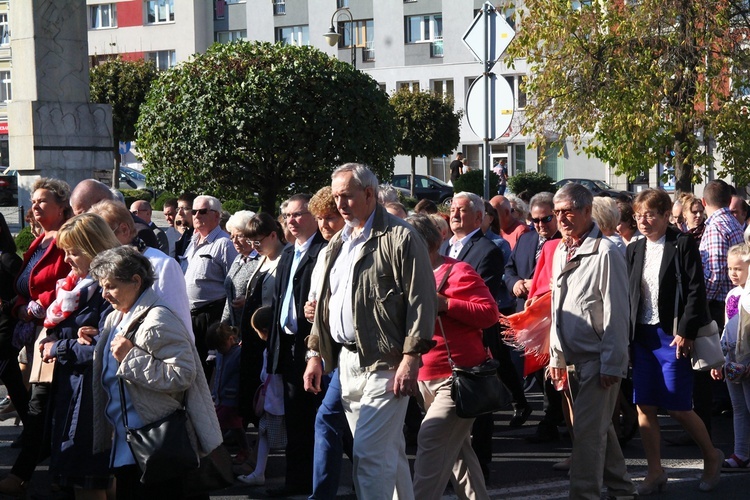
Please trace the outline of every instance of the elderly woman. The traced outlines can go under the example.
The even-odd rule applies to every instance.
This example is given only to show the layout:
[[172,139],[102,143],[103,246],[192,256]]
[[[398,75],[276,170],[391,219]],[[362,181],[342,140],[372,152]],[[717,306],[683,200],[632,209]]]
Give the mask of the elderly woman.
[[244,322],[242,316],[247,288],[250,278],[258,264],[258,253],[254,251],[252,245],[247,237],[247,225],[255,214],[251,211],[238,211],[227,220],[226,229],[230,234],[230,238],[238,254],[231,265],[224,282],[227,297],[221,321],[239,328],[241,332],[249,329],[249,315]]
[[428,216],[416,215],[407,219],[424,239],[427,244],[437,286],[439,316],[436,323],[434,339],[437,343],[435,347],[422,356],[423,365],[418,372],[419,388],[426,413],[418,435],[418,446],[414,468],[414,497],[421,499],[440,498],[449,478],[460,498],[488,498],[481,466],[471,445],[471,432],[474,419],[458,417],[451,395],[452,370],[448,360],[446,342],[457,366],[475,366],[482,363],[487,356],[483,343],[483,330],[498,322],[496,302],[482,279],[469,264],[439,255],[442,238],[440,232]]
[[696,243],[700,243],[705,227],[705,209],[701,199],[689,193],[681,196],[684,223],[687,229],[686,233],[692,236]]
[[[701,449],[705,465],[699,486],[700,491],[710,491],[718,485],[723,459],[723,453],[714,447],[704,424],[692,408],[693,374],[690,361],[690,352],[699,327],[709,323],[701,258],[695,240],[682,234],[669,224],[672,203],[668,194],[661,190],[649,189],[639,193],[634,202],[634,218],[645,238],[628,247],[627,255],[631,309],[630,320],[634,338],[632,346],[634,401],[637,405],[641,435],[648,466],[647,476],[637,490],[640,495],[651,494],[666,488],[667,474],[660,462],[660,434],[657,409],[663,408],[680,423]],[[674,318],[676,302],[679,315]],[[676,331],[673,324],[677,318]]]
[[[269,213],[259,213],[250,220],[246,228],[247,240],[261,257],[256,268],[249,280],[243,312],[243,318],[251,318],[254,312],[262,306],[272,306],[277,297],[275,291],[277,266],[283,250],[286,244],[280,224]],[[240,384],[240,412],[246,422],[258,423],[258,419],[253,410],[253,396],[260,385],[260,371],[263,365],[263,353],[266,344],[256,335],[251,333],[242,337]]]
[[593,198],[592,212],[592,216],[601,230],[604,236],[615,244],[616,248],[621,252],[624,257],[626,250],[626,246],[622,238],[617,232],[617,227],[620,221],[620,215],[616,200],[609,197],[599,197]]
[[69,219],[58,232],[57,244],[65,253],[66,262],[72,267],[67,277],[58,281],[55,302],[48,308],[44,323],[48,336],[38,344],[45,362],[56,360],[51,390],[48,425],[50,425],[51,449],[50,471],[56,483],[74,488],[77,499],[106,499],[106,490],[111,484],[106,454],[92,454],[93,403],[91,395],[93,346],[78,343],[79,333],[93,337],[97,335],[100,322],[112,310],[102,297],[100,287],[89,275],[90,263],[98,253],[121,245],[102,217],[92,214],[82,214]]
[[[30,350],[47,309],[54,300],[56,283],[70,272],[70,266],[65,260],[64,252],[56,244],[57,231],[72,214],[70,206],[70,186],[62,180],[42,178],[34,183],[31,203],[35,219],[44,230],[33,242],[25,254],[21,271],[15,281],[17,296],[12,310],[19,320],[13,333],[13,346],[22,350],[20,359],[24,366],[29,366],[31,359]],[[47,384],[33,384],[30,400],[22,381],[18,380],[7,387],[24,426],[24,437],[22,449],[9,475],[0,482],[0,493],[11,495],[22,495],[25,490],[25,483],[30,480],[41,453],[42,436],[49,394]]]
[[90,275],[99,282],[104,297],[115,309],[106,319],[96,346],[93,360],[94,390],[94,452],[102,451],[111,447],[110,464],[115,474],[118,499],[159,498],[173,498],[181,496],[175,493],[182,483],[173,479],[145,484],[140,483],[141,473],[127,444],[119,383],[124,384],[124,404],[130,428],[139,428],[168,416],[184,404],[188,417],[195,450],[198,456],[206,455],[222,444],[222,437],[209,391],[191,333],[151,288],[154,278],[153,269],[148,259],[131,246],[121,246],[98,254],[91,264]]

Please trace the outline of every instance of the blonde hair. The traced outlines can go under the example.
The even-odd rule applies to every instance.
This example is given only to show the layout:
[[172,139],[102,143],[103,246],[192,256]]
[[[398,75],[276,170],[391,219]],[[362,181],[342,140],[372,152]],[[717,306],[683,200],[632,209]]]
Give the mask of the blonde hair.
[[607,197],[594,197],[592,207],[592,216],[604,233],[609,234],[616,232],[616,228],[620,221],[620,212],[616,202],[614,199]]
[[87,257],[92,260],[101,252],[121,245],[112,230],[103,218],[93,213],[85,213],[73,217],[63,224],[57,235],[56,240],[57,246],[64,250],[78,249]]
[[731,247],[730,248],[727,253],[727,257],[738,257],[745,263],[750,263],[750,244],[742,243],[743,244],[738,244]]
[[130,233],[131,239],[136,233],[135,225],[133,221],[132,215],[124,205],[118,202],[111,200],[102,200],[91,207],[89,211],[102,217],[110,227],[114,226],[113,232],[121,224],[125,223]]

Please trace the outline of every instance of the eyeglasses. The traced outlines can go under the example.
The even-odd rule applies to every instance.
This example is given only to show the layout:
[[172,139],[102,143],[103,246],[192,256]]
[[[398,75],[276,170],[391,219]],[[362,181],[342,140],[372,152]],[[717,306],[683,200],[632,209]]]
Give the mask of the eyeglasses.
[[250,244],[254,247],[260,246],[263,240],[267,238],[270,234],[271,233],[269,233],[259,240],[249,241]]
[[174,223],[174,225],[178,226],[182,226],[183,222],[184,221],[178,220],[177,219]]
[[282,216],[284,220],[293,219],[299,219],[303,216],[310,213],[309,211],[306,211],[302,212],[297,212],[282,214]]
[[574,208],[553,209],[553,214],[557,217],[568,217],[575,212],[575,211],[579,209],[574,207]]
[[634,213],[633,215],[633,219],[637,221],[643,219],[649,222],[652,222],[657,219],[658,215],[658,214],[650,212],[645,212],[647,213]]
[[241,234],[232,234],[231,236],[230,234],[230,239],[234,241],[235,240],[240,242],[244,242],[247,241],[247,237]]
[[193,215],[206,215],[209,211],[218,213],[218,211],[211,209],[207,208],[203,208],[201,209],[193,209]]
[[532,216],[531,221],[535,224],[544,223],[548,223],[553,219],[554,215],[549,215],[544,217],[538,218],[533,218]]

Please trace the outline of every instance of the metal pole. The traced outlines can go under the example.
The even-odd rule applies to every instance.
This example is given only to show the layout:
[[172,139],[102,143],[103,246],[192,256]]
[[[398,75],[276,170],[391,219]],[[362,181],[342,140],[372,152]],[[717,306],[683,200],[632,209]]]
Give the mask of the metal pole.
[[484,88],[485,106],[484,110],[485,114],[485,126],[483,144],[484,142],[483,159],[484,199],[489,201],[490,197],[489,185],[490,181],[489,171],[490,165],[490,122],[491,116],[490,109],[491,105],[490,96],[490,88],[491,78],[490,71],[491,67],[489,51],[490,37],[490,13],[495,9],[487,1],[484,5],[485,10],[484,23],[484,37],[485,41],[484,48],[484,57],[483,61],[484,65]]

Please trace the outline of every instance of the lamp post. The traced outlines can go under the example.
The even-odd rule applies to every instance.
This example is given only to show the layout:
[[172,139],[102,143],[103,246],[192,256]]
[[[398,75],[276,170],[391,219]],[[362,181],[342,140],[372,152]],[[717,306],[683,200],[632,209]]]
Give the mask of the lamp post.
[[351,64],[356,70],[356,46],[354,38],[355,38],[353,29],[354,27],[354,22],[353,17],[348,7],[343,7],[335,10],[331,18],[331,24],[328,32],[323,35],[331,47],[335,46],[339,41],[339,40],[342,35],[337,32],[333,22],[342,14],[348,17],[350,24],[350,36],[351,58]]

